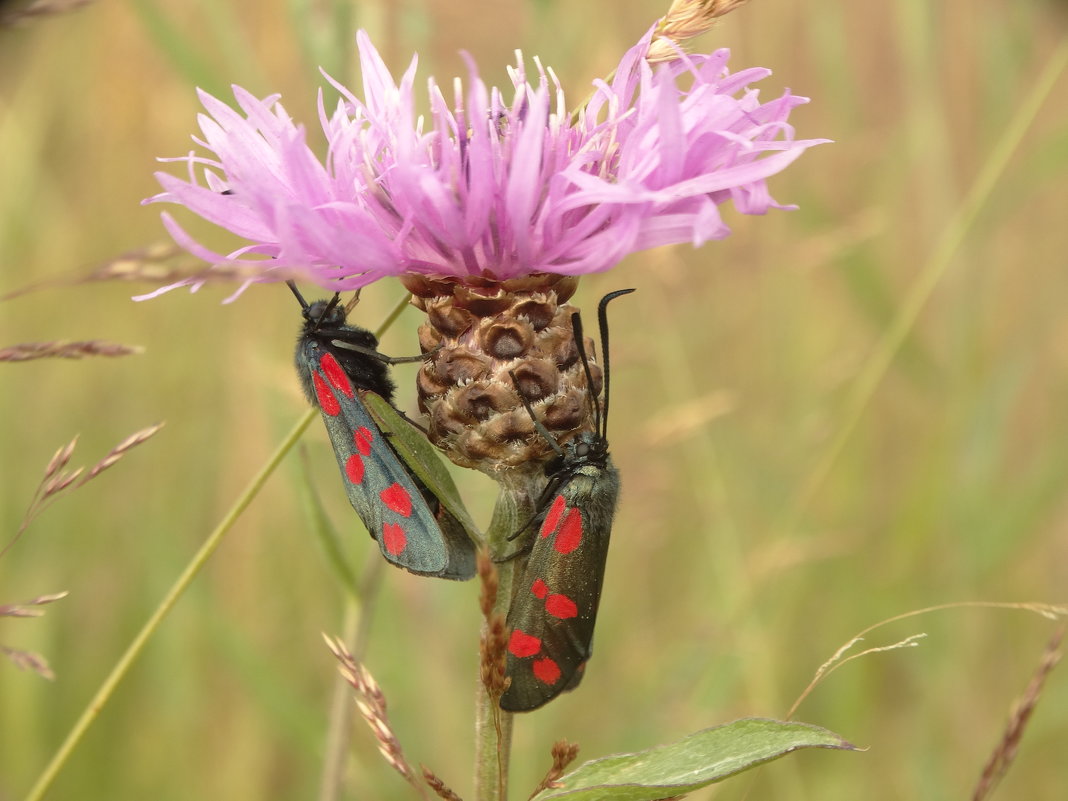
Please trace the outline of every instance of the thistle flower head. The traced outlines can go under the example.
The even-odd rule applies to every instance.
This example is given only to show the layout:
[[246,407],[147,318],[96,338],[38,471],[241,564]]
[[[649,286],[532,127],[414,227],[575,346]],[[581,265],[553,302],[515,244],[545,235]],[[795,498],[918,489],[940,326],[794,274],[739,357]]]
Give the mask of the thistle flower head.
[[[185,156],[188,178],[158,173],[164,191],[149,201],[177,203],[247,241],[229,254],[214,253],[190,237],[168,213],[162,218],[177,242],[230,275],[243,275],[247,283],[302,277],[334,290],[354,289],[386,276],[400,276],[427,317],[418,335],[428,356],[418,376],[419,404],[429,419],[429,436],[458,464],[486,471],[502,482],[534,483],[554,450],[535,429],[524,401],[559,444],[594,427],[591,397],[600,393],[601,368],[580,364],[568,303],[582,274],[608,270],[630,253],[659,245],[689,242],[695,246],[730,233],[719,212],[728,199],[743,214],[760,214],[780,206],[770,196],[765,181],[821,140],[796,140],[787,117],[805,99],[788,93],[764,103],[750,86],[770,74],[760,67],[728,72],[729,51],[687,56],[676,43],[697,33],[740,0],[682,0],[621,59],[610,80],[596,81],[587,103],[572,113],[556,75],[537,60],[530,76],[519,53],[508,92],[486,86],[470,58],[468,80],[445,88],[429,80],[427,116],[416,114],[416,58],[396,81],[364,32],[357,34],[363,78],[361,97],[327,76],[340,98],[330,109],[320,92],[319,119],[326,142],[326,160],[315,157],[304,128],[291,120],[276,96],[259,99],[236,87],[237,110],[203,92],[200,145],[212,154]],[[593,342],[583,348],[594,359]]]
[[354,289],[386,276],[412,274],[464,281],[503,281],[540,273],[574,276],[610,269],[629,253],[664,244],[689,242],[696,246],[729,233],[718,208],[729,199],[741,213],[760,214],[777,205],[764,183],[819,140],[796,140],[787,120],[792,109],[807,100],[787,93],[764,104],[750,85],[770,74],[763,68],[727,71],[728,51],[679,57],[654,67],[648,61],[653,29],[622,57],[611,81],[596,81],[588,103],[572,115],[556,76],[539,62],[528,77],[521,55],[510,73],[513,86],[509,92],[486,86],[470,58],[466,87],[457,79],[450,90],[428,81],[429,114],[416,114],[416,58],[396,82],[364,32],[357,34],[363,78],[362,98],[328,77],[341,99],[330,109],[320,92],[320,122],[326,142],[326,160],[316,158],[305,128],[291,119],[275,95],[260,99],[235,86],[236,109],[201,91],[200,145],[211,153],[172,159],[187,164],[186,179],[164,172],[156,174],[164,191],[146,201],[176,203],[246,240],[229,254],[213,252],[189,236],[167,212],[163,221],[178,243],[215,266],[243,265],[246,284],[300,276],[332,289]]

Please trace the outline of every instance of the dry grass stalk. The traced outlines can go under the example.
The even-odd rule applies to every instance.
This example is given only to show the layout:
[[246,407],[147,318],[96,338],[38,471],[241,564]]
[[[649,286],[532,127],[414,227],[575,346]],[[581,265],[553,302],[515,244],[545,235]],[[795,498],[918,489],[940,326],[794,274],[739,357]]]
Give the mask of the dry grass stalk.
[[947,603],[918,609],[892,616],[867,627],[838,649],[834,655],[818,669],[813,679],[794,703],[786,716],[787,720],[791,719],[800,705],[821,681],[839,667],[852,660],[868,654],[908,647],[916,647],[918,639],[927,636],[924,634],[916,634],[889,646],[871,648],[843,660],[844,654],[871,632],[889,624],[934,612],[974,608],[1016,610],[1036,613],[1047,619],[1058,621],[1068,617],[1068,605],[1058,605],[1043,603],[1034,603],[973,601]]
[[143,348],[139,346],[132,346],[98,340],[89,340],[85,341],[62,341],[23,343],[0,349],[0,362],[13,362],[47,358],[80,359],[93,356],[116,357],[143,353]]
[[569,743],[565,740],[561,740],[554,743],[551,751],[553,762],[546,774],[528,798],[533,798],[541,792],[546,789],[559,787],[558,781],[563,775],[566,769],[576,758],[580,747],[573,743]]
[[843,645],[824,663],[819,667],[810,683],[794,703],[786,716],[786,720],[791,720],[801,704],[815,688],[830,674],[847,663],[868,655],[906,648],[918,647],[919,640],[928,636],[924,633],[918,633],[909,636],[902,640],[889,645],[872,647],[852,655],[845,657],[846,652],[865,638],[859,636],[855,637]]
[[[131,281],[146,281],[163,286],[180,281],[187,280],[204,283],[218,281],[248,280],[263,277],[263,264],[241,262],[206,266],[203,262],[188,255],[178,246],[168,242],[152,243],[145,248],[128,252],[103,264],[87,277],[88,281],[122,280]],[[272,280],[300,279],[306,277],[305,273],[293,270],[277,269],[271,271]]]
[[992,792],[1011,766],[1017,753],[1021,739],[1039,699],[1046,679],[1061,657],[1060,646],[1065,634],[1065,627],[1061,626],[1055,633],[1045,648],[1041,662],[1021,698],[1015,703],[1004,731],[1001,740],[988,759],[972,797],[972,801],[984,801]]
[[35,0],[24,7],[10,11],[0,16],[0,25],[13,26],[33,18],[49,16],[73,11],[89,4],[93,0]]
[[39,654],[33,652],[16,649],[0,645],[0,653],[6,657],[17,667],[22,670],[31,670],[47,680],[54,680],[55,675],[45,659]]
[[[24,670],[30,670],[49,680],[53,680],[55,676],[44,657],[37,653],[0,645],[0,653],[7,657],[17,668]],[[39,607],[63,598],[69,593],[65,592],[42,595],[21,604],[0,605],[0,616],[17,617],[39,617],[45,613]]]
[[356,690],[356,706],[374,734],[381,754],[391,766],[425,798],[425,793],[412,768],[405,758],[399,742],[390,725],[387,713],[387,704],[383,693],[367,669],[352,656],[340,638],[331,638],[324,634],[324,640],[339,662],[339,673]]
[[646,58],[651,64],[671,60],[678,58],[680,43],[706,32],[714,25],[716,19],[744,4],[748,0],[674,0],[669,8],[668,12],[660,21],[654,34],[650,48]]
[[421,766],[424,780],[431,789],[437,796],[445,801],[462,801],[462,798],[452,790],[438,777],[430,770],[424,766]]
[[[144,282],[162,287],[182,281],[199,283],[244,281],[262,278],[263,268],[254,264],[227,264],[208,266],[171,242],[157,242],[136,250],[126,252],[98,266],[90,273],[79,272],[24,286],[0,296],[0,301],[10,300],[46,288],[70,286],[105,281],[121,281]],[[301,279],[305,277],[304,273],[292,270],[276,269],[271,271],[271,280]]]
[[508,633],[504,615],[494,609],[496,602],[499,585],[498,573],[486,550],[481,550],[478,555],[477,568],[481,584],[480,599],[480,608],[485,619],[480,638],[480,678],[490,698],[496,704],[507,688],[510,680],[505,677]]
[[47,479],[51,477],[59,470],[68,464],[78,440],[78,436],[76,436],[65,446],[59,448],[46,468],[44,478]]
[[79,486],[91,480],[121,459],[128,451],[152,437],[163,427],[164,423],[159,423],[134,433],[123,440],[113,448],[107,455],[91,468],[88,474],[79,482]]
[[59,474],[42,483],[41,488],[41,494],[42,498],[47,498],[58,494],[72,485],[84,472],[84,468],[79,467],[68,474]]
[[[102,264],[89,275],[86,280],[93,281],[113,280],[148,281],[164,284],[178,280],[189,272],[188,268],[184,268],[184,252],[176,245],[170,242],[155,242],[141,248],[126,252]],[[175,267],[168,262],[178,260],[179,266]],[[190,259],[189,264],[194,264]]]
[[42,595],[20,604],[0,605],[0,616],[19,617],[41,617],[45,612],[38,607],[57,601],[70,594],[66,591],[57,593]]
[[0,557],[18,540],[34,519],[66,490],[79,488],[119,461],[127,452],[156,434],[165,424],[159,423],[134,433],[123,440],[86,472],[81,466],[70,471],[65,471],[79,437],[72,439],[70,443],[58,449],[48,464],[41,482],[37,488],[17,533],[12,539],[0,552]]

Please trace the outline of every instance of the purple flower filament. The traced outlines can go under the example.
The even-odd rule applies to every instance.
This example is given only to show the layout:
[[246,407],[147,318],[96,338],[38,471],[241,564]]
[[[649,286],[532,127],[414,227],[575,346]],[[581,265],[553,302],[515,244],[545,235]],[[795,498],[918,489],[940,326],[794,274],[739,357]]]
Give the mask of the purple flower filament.
[[729,235],[718,208],[729,199],[742,214],[760,214],[780,206],[770,196],[765,181],[821,140],[796,140],[787,120],[792,109],[808,100],[788,93],[765,104],[749,85],[771,74],[760,67],[729,74],[727,49],[653,65],[645,61],[652,31],[624,55],[611,82],[596,81],[590,101],[573,116],[556,77],[537,62],[537,80],[528,80],[521,56],[510,74],[515,91],[511,101],[483,83],[471,58],[466,88],[456,80],[451,106],[433,79],[429,81],[429,116],[415,116],[415,57],[397,84],[364,32],[357,34],[363,77],[363,100],[327,76],[341,97],[332,112],[319,95],[320,121],[328,146],[324,165],[307,145],[305,129],[291,120],[275,95],[260,100],[235,86],[238,111],[202,91],[201,145],[215,157],[186,156],[188,181],[164,172],[156,174],[164,191],[145,202],[174,202],[248,241],[228,255],[213,252],[196,241],[167,213],[162,214],[166,227],[183,247],[213,265],[240,264],[254,273],[246,282],[279,280],[297,274],[332,289],[354,289],[384,277],[407,273],[502,280],[537,273],[580,275],[609,269],[633,251],[687,241],[695,246]]

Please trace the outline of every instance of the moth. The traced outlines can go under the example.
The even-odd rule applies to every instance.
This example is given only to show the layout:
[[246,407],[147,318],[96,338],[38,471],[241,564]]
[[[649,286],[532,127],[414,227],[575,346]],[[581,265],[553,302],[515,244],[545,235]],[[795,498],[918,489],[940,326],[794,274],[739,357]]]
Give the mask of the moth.
[[585,349],[580,314],[572,314],[572,329],[585,373],[595,423],[593,432],[585,432],[561,445],[537,419],[527,398],[520,396],[539,434],[549,442],[556,454],[545,466],[546,485],[536,504],[532,525],[536,533],[527,563],[506,620],[511,633],[507,648],[506,676],[512,681],[498,703],[503,710],[516,712],[536,709],[579,683],[592,650],[592,638],[603,583],[610,536],[621,485],[619,475],[608,453],[607,428],[609,393],[609,368],[607,306],[612,299],[636,290],[624,289],[604,295],[598,306],[604,381],[603,408],[592,391],[593,381]]
[[305,396],[319,409],[338,463],[348,499],[388,561],[415,574],[465,581],[474,575],[476,529],[464,512],[454,486],[430,445],[392,405],[395,387],[389,375],[389,364],[423,359],[392,359],[378,352],[378,339],[368,330],[348,324],[339,295],[308,304],[292,282],[287,282],[302,307],[303,322],[297,342],[295,364]]

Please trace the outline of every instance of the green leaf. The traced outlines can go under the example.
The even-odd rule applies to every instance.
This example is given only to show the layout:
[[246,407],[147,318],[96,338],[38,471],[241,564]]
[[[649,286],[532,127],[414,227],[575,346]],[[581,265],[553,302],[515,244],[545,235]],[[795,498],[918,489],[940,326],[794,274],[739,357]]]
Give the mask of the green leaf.
[[451,477],[438,452],[421,431],[405,418],[387,401],[373,392],[361,392],[361,397],[366,408],[379,427],[389,438],[390,444],[409,468],[439,500],[444,508],[461,524],[475,543],[481,543],[484,538],[468,512]]
[[653,801],[691,792],[700,788],[802,748],[857,749],[833,732],[808,724],[757,718],[748,718],[695,733],[677,742],[634,753],[611,756],[588,762],[558,780],[558,787],[546,789],[534,797],[533,801],[556,799],[599,801]]
[[337,574],[347,591],[355,597],[359,596],[358,584],[355,573],[345,553],[341,538],[329,518],[319,496],[315,490],[307,460],[306,453],[301,450],[301,469],[299,487],[301,500],[317,539],[322,547],[328,562]]

